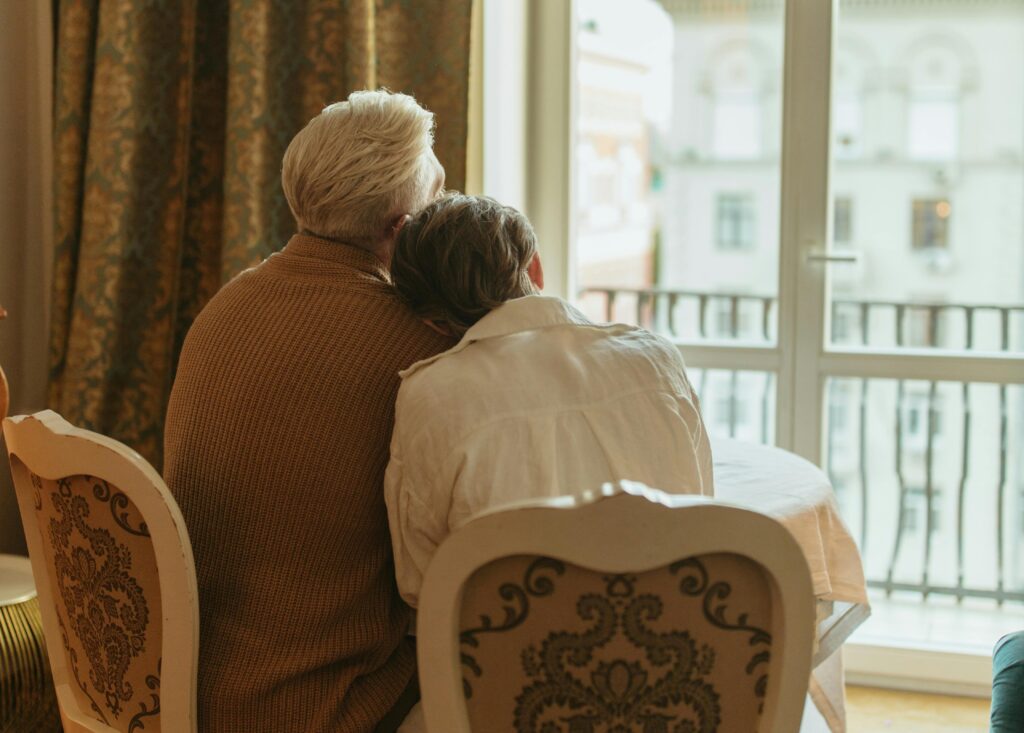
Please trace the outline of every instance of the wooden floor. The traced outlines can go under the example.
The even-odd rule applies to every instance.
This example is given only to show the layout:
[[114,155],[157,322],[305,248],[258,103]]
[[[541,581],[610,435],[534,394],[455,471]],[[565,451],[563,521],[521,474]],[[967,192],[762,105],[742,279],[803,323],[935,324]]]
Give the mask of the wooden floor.
[[865,687],[847,686],[847,711],[848,733],[888,733],[892,731],[905,731],[909,733],[988,733],[989,700],[961,698],[886,690]]

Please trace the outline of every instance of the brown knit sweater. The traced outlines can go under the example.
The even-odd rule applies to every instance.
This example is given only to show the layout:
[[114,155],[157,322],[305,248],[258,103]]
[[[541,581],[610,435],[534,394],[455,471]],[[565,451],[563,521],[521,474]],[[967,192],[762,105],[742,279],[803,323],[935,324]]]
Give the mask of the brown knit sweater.
[[195,554],[200,600],[199,730],[203,732],[370,732],[397,700],[414,673],[414,651],[405,636],[410,616],[397,594],[382,489],[400,370],[452,345],[417,320],[395,297],[384,266],[373,255],[356,248],[297,234],[283,251],[229,282],[198,316],[185,341],[167,414],[165,441],[165,477],[183,512]]

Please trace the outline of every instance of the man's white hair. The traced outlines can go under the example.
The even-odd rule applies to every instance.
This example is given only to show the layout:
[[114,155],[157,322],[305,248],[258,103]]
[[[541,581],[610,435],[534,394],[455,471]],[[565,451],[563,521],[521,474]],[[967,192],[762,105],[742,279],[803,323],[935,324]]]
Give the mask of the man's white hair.
[[283,157],[282,184],[287,201],[301,231],[358,245],[371,246],[384,239],[392,221],[403,214],[415,212],[427,203],[435,169],[429,156],[433,143],[434,116],[408,95],[381,90],[353,92],[346,101],[328,105],[293,138]]

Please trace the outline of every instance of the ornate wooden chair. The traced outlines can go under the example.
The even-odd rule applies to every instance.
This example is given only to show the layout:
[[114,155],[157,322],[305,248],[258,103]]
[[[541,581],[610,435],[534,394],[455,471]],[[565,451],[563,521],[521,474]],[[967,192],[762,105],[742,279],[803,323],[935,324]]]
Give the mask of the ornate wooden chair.
[[65,732],[188,733],[196,731],[196,689],[198,650],[198,598],[191,546],[181,513],[158,473],[139,455],[114,439],[76,428],[50,410],[4,420],[3,426],[14,482],[40,602],[49,657]]
[[798,731],[809,681],[815,625],[815,605],[809,570],[799,547],[784,526],[761,514],[696,497],[670,496],[639,484],[625,482],[579,498],[526,504],[481,516],[454,533],[444,542],[428,569],[421,595],[417,631],[423,711],[429,733],[512,730],[516,733],[741,733]]

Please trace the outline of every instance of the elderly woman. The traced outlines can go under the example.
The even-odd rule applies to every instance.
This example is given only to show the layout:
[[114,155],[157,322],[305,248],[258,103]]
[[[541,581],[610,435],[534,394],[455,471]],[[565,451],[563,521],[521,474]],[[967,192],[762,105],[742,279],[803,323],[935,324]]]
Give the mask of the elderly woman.
[[292,141],[284,157],[282,184],[299,229],[282,251],[228,283],[197,317],[184,344],[167,414],[164,475],[185,516],[197,566],[200,608],[199,723],[200,731],[247,731],[360,732],[386,729],[410,707],[415,664],[413,645],[405,636],[410,614],[396,594],[382,486],[400,370],[448,348],[452,342],[416,318],[394,294],[386,271],[396,234],[408,217],[438,195],[445,175],[432,151],[433,116],[409,96],[380,92],[359,92],[321,111]]

